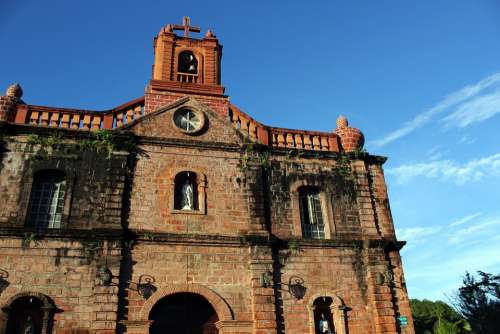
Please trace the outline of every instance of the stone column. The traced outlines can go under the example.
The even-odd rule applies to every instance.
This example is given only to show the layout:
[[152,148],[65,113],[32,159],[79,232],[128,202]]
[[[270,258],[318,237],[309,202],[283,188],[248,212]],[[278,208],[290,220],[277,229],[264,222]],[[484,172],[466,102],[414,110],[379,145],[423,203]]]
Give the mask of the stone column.
[[366,264],[366,272],[368,291],[368,298],[374,321],[374,325],[376,334],[389,334],[398,333],[396,325],[395,311],[394,309],[393,298],[389,284],[385,278],[383,282],[377,282],[377,277],[381,274],[383,275],[387,269],[388,263],[385,258],[384,249],[377,247],[370,247],[370,245],[365,244],[364,249],[364,261]]
[[412,315],[403,271],[401,258],[398,251],[393,250],[388,253],[388,257],[389,256],[394,276],[393,289],[395,306],[398,311],[398,316],[406,316],[408,320],[408,325],[401,328],[401,334],[415,334]]
[[252,314],[253,312],[253,334],[276,334],[276,310],[274,290],[273,288],[275,282],[269,282],[268,286],[263,286],[263,276],[268,272],[273,273],[273,262],[271,248],[266,245],[253,245],[251,251],[252,256],[249,264],[252,273],[251,280]]

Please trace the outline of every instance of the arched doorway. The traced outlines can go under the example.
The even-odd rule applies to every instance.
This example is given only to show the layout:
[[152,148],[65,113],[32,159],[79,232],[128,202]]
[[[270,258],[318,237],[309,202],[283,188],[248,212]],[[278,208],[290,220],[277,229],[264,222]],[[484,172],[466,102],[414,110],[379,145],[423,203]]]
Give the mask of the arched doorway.
[[148,319],[153,321],[150,328],[150,334],[176,333],[174,334],[217,334],[218,332],[215,323],[219,321],[217,313],[208,301],[200,295],[191,293],[178,293],[164,297],[159,300],[152,309]]
[[45,312],[43,303],[39,298],[31,296],[24,296],[13,301],[8,309],[8,318],[6,334],[42,334],[44,327],[44,318]]

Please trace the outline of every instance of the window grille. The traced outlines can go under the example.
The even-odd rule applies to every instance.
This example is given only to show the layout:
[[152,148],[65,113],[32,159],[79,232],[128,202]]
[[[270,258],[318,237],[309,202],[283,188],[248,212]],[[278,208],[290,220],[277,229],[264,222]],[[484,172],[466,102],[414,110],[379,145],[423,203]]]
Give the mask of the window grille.
[[28,214],[27,225],[39,228],[60,228],[61,226],[62,214],[64,206],[64,201],[66,189],[66,183],[64,174],[56,171],[43,171],[36,174],[34,178],[30,199]]
[[319,191],[316,189],[305,188],[299,192],[300,202],[300,212],[303,237],[311,239],[324,239],[325,237],[323,216],[321,206],[321,201]]

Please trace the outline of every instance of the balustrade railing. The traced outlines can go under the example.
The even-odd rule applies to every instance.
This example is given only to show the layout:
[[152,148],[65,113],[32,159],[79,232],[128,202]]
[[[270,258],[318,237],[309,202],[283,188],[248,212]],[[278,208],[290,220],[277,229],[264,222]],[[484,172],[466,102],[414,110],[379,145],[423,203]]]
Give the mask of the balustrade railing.
[[250,117],[235,107],[231,107],[229,113],[229,121],[235,128],[239,130],[244,134],[250,139],[254,141],[258,141],[267,144],[268,140],[267,131],[266,127],[254,120]]
[[177,73],[177,81],[181,82],[192,83],[198,83],[198,76],[197,74],[181,73]]
[[46,110],[35,107],[31,107],[28,113],[26,123],[30,125],[44,127],[64,128],[69,129],[92,130],[98,130],[102,128],[105,115],[103,114],[81,111],[58,109],[50,110]]
[[332,133],[287,129],[281,128],[268,127],[254,120],[243,112],[235,107],[231,106],[228,117],[230,123],[244,134],[251,140],[266,145],[270,145],[276,147],[321,151],[333,151],[338,152],[338,139],[336,134]]
[[331,133],[325,133],[313,131],[294,130],[278,128],[269,128],[270,132],[271,142],[273,146],[288,148],[321,151],[338,151],[337,138],[335,134]]
[[129,123],[144,116],[144,98],[139,98],[117,108],[104,112],[100,112],[59,108],[54,108],[34,106],[30,106],[26,108],[22,108],[19,112],[27,113],[22,117],[16,117],[16,120],[20,119],[20,122],[26,124],[34,126],[93,131],[103,129],[113,129]]
[[[16,118],[16,123],[27,124],[34,126],[93,131],[101,129],[115,129],[131,123],[145,115],[144,107],[145,103],[144,97],[142,97],[106,112],[100,112],[80,110],[34,106],[24,106],[18,109],[18,114]],[[339,151],[337,134],[332,133],[286,129],[266,126],[256,121],[234,106],[230,106],[228,117],[233,127],[237,129],[246,136],[249,140],[274,147],[320,151]]]
[[113,116],[112,129],[122,126],[131,122],[144,116],[145,112],[144,111],[144,97],[133,101],[123,106],[119,107],[112,111]]

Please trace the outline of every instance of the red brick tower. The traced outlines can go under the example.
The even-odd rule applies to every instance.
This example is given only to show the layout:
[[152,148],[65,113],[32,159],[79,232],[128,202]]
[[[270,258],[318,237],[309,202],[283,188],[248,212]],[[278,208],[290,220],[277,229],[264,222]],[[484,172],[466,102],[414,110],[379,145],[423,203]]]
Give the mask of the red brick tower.
[[[221,84],[221,73],[220,68],[222,53],[222,46],[212,31],[208,30],[202,40],[189,37],[190,32],[200,33],[200,28],[191,26],[189,18],[184,16],[183,25],[168,25],[161,30],[154,40],[154,62],[152,70],[152,79],[146,89],[145,100],[145,112],[148,113],[155,110],[159,107],[175,101],[188,94],[192,95],[209,106],[215,111],[222,115],[227,115],[229,103],[227,98],[224,94],[224,88]],[[183,36],[176,35],[173,30],[184,30]]]

